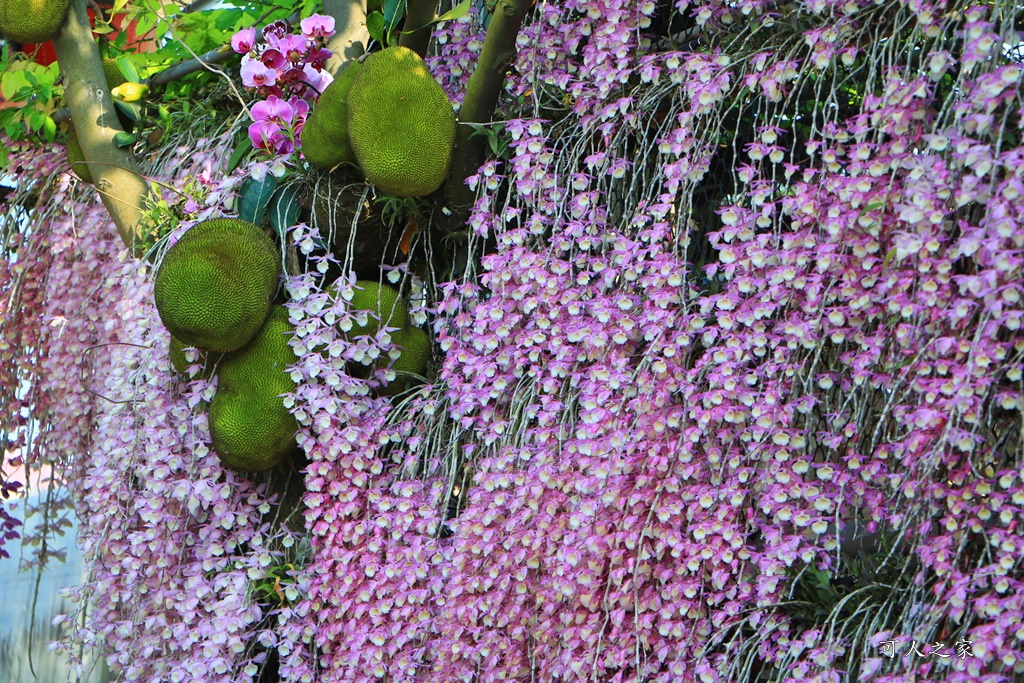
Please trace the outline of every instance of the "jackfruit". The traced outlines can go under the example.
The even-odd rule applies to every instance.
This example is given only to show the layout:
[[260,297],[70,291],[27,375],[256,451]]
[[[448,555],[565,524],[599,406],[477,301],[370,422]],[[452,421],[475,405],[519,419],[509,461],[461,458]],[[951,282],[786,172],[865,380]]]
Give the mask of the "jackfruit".
[[216,352],[234,351],[246,345],[263,326],[278,287],[281,270],[278,252],[273,242],[256,226],[240,219],[220,218],[198,223],[186,232],[166,253],[155,280],[154,293],[157,310],[166,328],[185,344]]
[[[75,175],[84,182],[92,184],[93,180],[80,145],[75,128],[73,123],[69,123],[68,136],[66,146],[67,157],[71,168]],[[105,78],[109,88],[113,89],[125,83],[126,81],[115,59],[111,58],[102,61]],[[131,132],[134,126],[134,122],[118,109],[117,116],[123,130]]]
[[[349,339],[365,335],[375,335],[381,327],[404,328],[408,321],[408,306],[397,290],[370,280],[360,280],[355,283],[353,297],[349,304],[349,310],[354,313],[361,311],[367,312],[367,321],[364,325],[354,321],[352,328],[346,334]],[[337,283],[332,289],[332,295],[337,296]]]
[[0,0],[0,30],[7,39],[21,43],[42,43],[50,40],[57,36],[66,18],[71,0]]
[[66,144],[66,151],[67,157],[71,170],[78,178],[84,182],[92,184],[93,180],[80,145],[73,123],[69,123],[68,136]]
[[253,340],[243,348],[222,358],[218,368],[218,387],[210,406],[209,421],[213,448],[226,468],[246,472],[264,471],[275,467],[294,448],[298,422],[285,406],[281,395],[295,390],[295,384],[287,368],[297,360],[288,342],[294,330],[284,306],[273,306],[266,323]]
[[428,195],[438,189],[447,176],[454,144],[456,125],[455,112],[445,92],[429,72],[420,55],[405,47],[392,47],[369,55],[365,60],[348,93],[348,128],[352,147],[367,180],[384,193],[401,197]]
[[189,374],[190,366],[200,365],[203,369],[194,377],[204,379],[212,378],[216,365],[216,359],[211,361],[207,353],[200,351],[195,361],[189,361],[185,353],[186,344],[185,344],[171,335],[168,351],[169,360],[173,369],[187,379],[193,377]]
[[352,61],[331,84],[327,86],[314,106],[305,123],[300,136],[302,153],[310,164],[318,168],[329,169],[344,163],[355,163],[356,159],[349,140],[347,98],[349,89],[358,72],[360,62]]
[[391,335],[395,345],[401,349],[400,354],[394,361],[391,367],[396,374],[395,379],[387,385],[379,389],[379,394],[390,396],[400,393],[416,383],[417,379],[411,375],[423,376],[425,372],[431,353],[430,339],[426,332],[419,328],[412,327],[403,329]]

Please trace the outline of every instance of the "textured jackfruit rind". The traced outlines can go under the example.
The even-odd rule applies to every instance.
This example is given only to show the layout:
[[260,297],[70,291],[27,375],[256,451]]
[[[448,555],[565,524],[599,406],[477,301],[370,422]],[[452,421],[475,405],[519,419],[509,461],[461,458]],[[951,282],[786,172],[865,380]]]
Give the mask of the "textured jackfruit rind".
[[82,150],[73,124],[69,124],[68,135],[66,147],[67,158],[72,171],[81,181],[92,184],[93,180]]
[[302,153],[310,164],[321,169],[330,169],[343,163],[356,164],[356,158],[351,146],[348,131],[348,117],[347,98],[349,89],[358,74],[360,63],[352,60],[332,83],[327,86],[314,106],[305,123],[300,136]]
[[391,367],[396,374],[396,379],[386,386],[379,389],[380,394],[389,396],[399,393],[415,383],[417,379],[409,375],[417,375],[421,376],[425,373],[431,353],[430,337],[422,329],[413,327],[401,330],[392,335],[393,343],[401,349],[400,354],[394,361]]
[[296,386],[287,369],[297,360],[287,341],[294,330],[283,307],[275,306],[271,311],[266,324],[250,344],[235,352],[224,356],[218,368],[218,389],[210,407],[210,429],[213,448],[225,466],[236,471],[254,472],[272,469],[294,448],[298,422],[285,406],[281,394],[292,392]]
[[116,59],[113,58],[103,59],[102,64],[105,77],[109,89],[112,89],[128,81],[121,72]]
[[200,352],[195,362],[189,362],[184,350],[188,346],[173,336],[169,340],[168,355],[172,369],[180,375],[187,379],[191,378],[189,370],[192,365],[201,365],[202,369],[195,377],[208,380],[213,374],[217,361],[211,361],[206,353]]
[[50,40],[57,36],[66,18],[71,0],[0,0],[0,30],[8,40],[23,43],[42,43]]
[[246,345],[263,326],[277,290],[280,276],[280,263],[274,243],[256,225],[237,219],[220,218],[198,223],[189,230],[168,250],[158,271],[154,285],[154,297],[161,320],[174,337],[189,345],[216,352],[234,351]]
[[[349,310],[353,312],[360,311],[368,312],[366,325],[355,324],[346,334],[350,340],[363,335],[375,335],[382,326],[392,328],[404,328],[408,322],[408,306],[404,299],[394,288],[369,280],[360,280],[355,283],[353,297],[349,304]],[[332,288],[332,292],[336,292],[336,288]]]
[[299,423],[283,407],[266,400],[247,399],[234,390],[227,389],[223,391],[219,390],[210,404],[209,417],[213,449],[225,468],[240,472],[263,472],[278,466],[295,446],[295,436]]
[[368,181],[384,193],[402,197],[424,196],[438,189],[447,176],[454,144],[456,125],[454,109],[443,89],[431,75],[423,59],[413,51],[403,47],[392,47],[372,54],[365,60],[348,93],[348,124],[350,140],[357,159]]

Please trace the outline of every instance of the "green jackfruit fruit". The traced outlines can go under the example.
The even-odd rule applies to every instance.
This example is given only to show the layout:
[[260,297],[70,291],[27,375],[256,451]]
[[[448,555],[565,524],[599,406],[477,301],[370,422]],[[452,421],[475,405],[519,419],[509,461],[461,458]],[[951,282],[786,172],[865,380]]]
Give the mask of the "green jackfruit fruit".
[[[80,145],[75,128],[73,123],[69,123],[68,136],[66,146],[67,157],[71,168],[75,175],[84,182],[92,184],[93,180]],[[105,59],[102,64],[108,87],[112,89],[126,82],[115,59]],[[122,129],[129,132],[134,128],[134,122],[118,109],[117,114]]]
[[420,328],[411,327],[398,331],[391,336],[395,345],[401,349],[400,354],[394,361],[391,367],[396,374],[396,378],[386,386],[379,389],[379,394],[391,396],[400,393],[419,381],[412,375],[421,376],[425,373],[431,353],[430,337]]
[[66,146],[66,151],[68,162],[73,173],[82,181],[88,183],[93,183],[93,179],[90,172],[83,153],[73,124],[69,124],[68,136]]
[[[352,328],[346,334],[349,339],[364,335],[375,335],[382,326],[392,328],[404,328],[408,321],[408,305],[398,291],[386,285],[380,285],[377,281],[361,280],[355,283],[353,297],[349,304],[349,310],[353,312],[364,311],[368,312],[366,324],[354,323]],[[337,285],[331,289],[333,295],[337,296]]]
[[0,0],[0,30],[7,39],[22,43],[43,43],[57,36],[66,18],[71,0]]
[[360,63],[353,60],[323,92],[310,113],[301,132],[301,150],[307,161],[313,166],[324,169],[329,169],[344,163],[355,163],[356,159],[349,140],[348,129],[347,97],[349,89],[359,70]]
[[438,189],[447,176],[455,138],[456,120],[453,108],[445,92],[429,72],[420,55],[405,47],[392,47],[367,56],[348,94],[348,127],[352,147],[368,181],[384,193],[402,197],[427,195]]
[[191,378],[189,371],[191,366],[198,365],[202,368],[195,378],[208,379],[212,377],[220,354],[216,354],[214,360],[210,360],[209,354],[199,351],[195,361],[189,361],[185,353],[186,344],[185,344],[171,335],[168,350],[168,355],[172,368],[179,374],[187,379]]
[[253,340],[243,348],[222,358],[218,368],[218,388],[210,406],[209,421],[213,448],[227,469],[249,472],[264,471],[275,467],[294,448],[298,422],[285,406],[281,395],[294,391],[295,385],[287,368],[297,360],[288,342],[294,331],[284,306],[273,306],[266,323]]
[[158,312],[166,328],[183,343],[216,352],[235,351],[248,343],[263,326],[278,288],[281,270],[278,252],[273,242],[255,225],[238,219],[220,218],[198,223],[190,229],[168,250],[158,271],[154,285],[154,296]]

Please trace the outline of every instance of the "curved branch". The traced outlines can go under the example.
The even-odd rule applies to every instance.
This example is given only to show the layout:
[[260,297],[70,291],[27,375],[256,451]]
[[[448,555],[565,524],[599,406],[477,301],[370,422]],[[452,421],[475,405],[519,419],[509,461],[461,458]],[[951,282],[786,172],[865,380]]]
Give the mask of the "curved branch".
[[464,218],[463,214],[473,202],[475,194],[466,184],[466,179],[478,170],[484,159],[486,140],[481,136],[472,137],[474,130],[469,124],[488,123],[491,119],[504,85],[506,69],[517,55],[516,39],[526,15],[532,5],[532,0],[498,0],[488,28],[478,63],[468,82],[466,94],[460,112],[452,164],[445,190],[446,201],[456,217]]
[[400,37],[399,44],[414,51],[425,58],[428,51],[433,28],[431,24],[435,19],[439,0],[408,0],[403,28],[411,33],[403,33]]
[[129,148],[120,148],[114,142],[114,136],[120,129],[86,11],[86,0],[72,0],[68,15],[59,37],[53,41],[62,76],[66,83],[66,95],[72,120],[77,122],[76,130],[83,154],[97,189],[123,241],[136,255],[140,256],[139,222],[149,189]]

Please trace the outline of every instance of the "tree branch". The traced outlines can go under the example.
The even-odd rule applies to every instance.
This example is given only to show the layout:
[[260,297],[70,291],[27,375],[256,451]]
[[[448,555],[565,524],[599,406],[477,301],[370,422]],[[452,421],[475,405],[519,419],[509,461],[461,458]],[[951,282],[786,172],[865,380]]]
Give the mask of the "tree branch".
[[118,148],[113,137],[120,129],[86,11],[86,0],[72,0],[68,15],[59,37],[53,41],[62,76],[66,84],[66,96],[81,148],[95,185],[123,241],[137,256],[141,256],[139,222],[149,189],[129,148]]
[[464,213],[473,202],[475,194],[466,184],[466,179],[478,170],[484,159],[486,140],[483,136],[472,137],[474,130],[469,124],[490,122],[504,85],[506,70],[517,54],[516,39],[526,15],[532,5],[532,0],[498,0],[489,25],[478,63],[468,82],[466,94],[460,112],[452,163],[445,190],[447,203],[454,216],[464,220]]
[[436,17],[436,12],[438,5],[438,0],[408,0],[403,28],[404,31],[413,31],[409,33],[404,33],[400,36],[399,43],[402,46],[412,50],[425,58],[427,54],[432,33],[431,23]]

